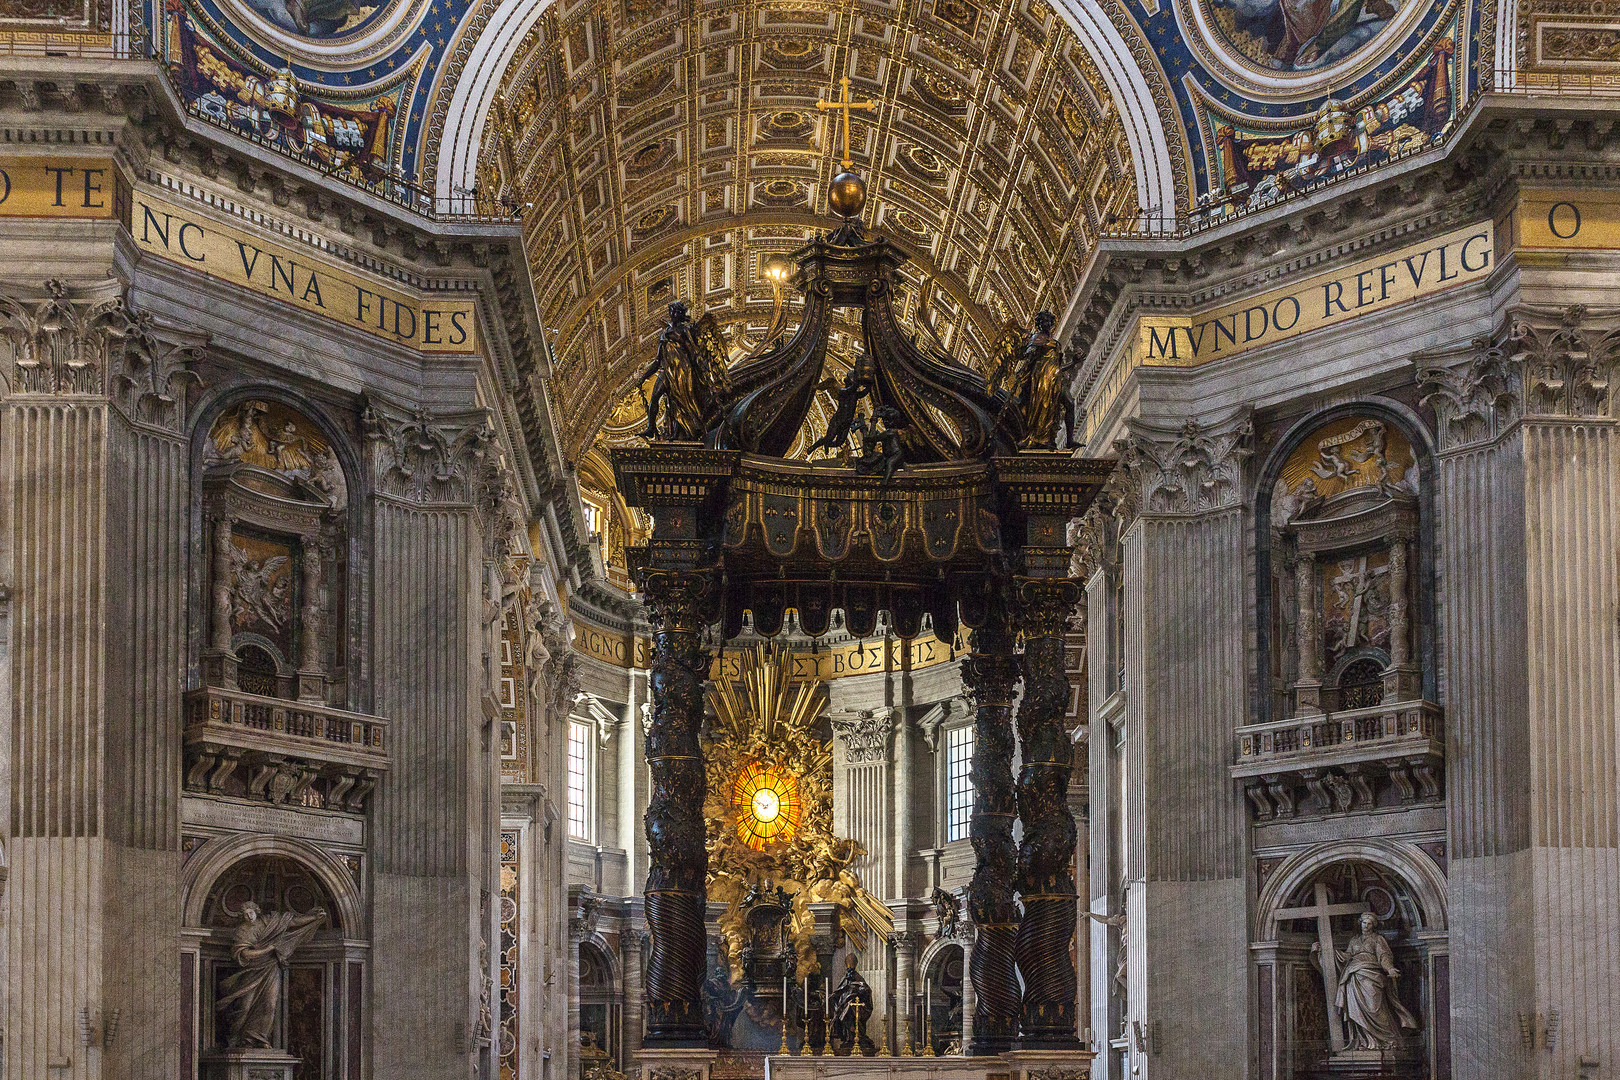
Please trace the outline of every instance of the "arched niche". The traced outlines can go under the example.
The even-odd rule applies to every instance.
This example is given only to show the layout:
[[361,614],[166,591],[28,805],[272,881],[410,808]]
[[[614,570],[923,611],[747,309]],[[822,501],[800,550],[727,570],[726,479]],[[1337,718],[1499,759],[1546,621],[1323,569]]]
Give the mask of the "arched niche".
[[[1449,947],[1444,873],[1426,854],[1411,845],[1381,839],[1323,844],[1290,857],[1272,872],[1261,891],[1256,911],[1256,942],[1251,949],[1257,998],[1257,1038],[1262,1074],[1282,1080],[1329,1080],[1337,1076],[1363,1076],[1382,1068],[1380,1075],[1418,1080],[1444,1075],[1442,1066],[1449,1061]],[[1374,1048],[1340,1000],[1341,986],[1347,1003],[1356,994],[1387,994],[1387,1010],[1382,1015],[1395,1039]],[[1388,947],[1377,950],[1395,967],[1396,977],[1365,969],[1346,977],[1353,961],[1365,962],[1373,950],[1356,946],[1358,935],[1378,934]],[[1369,932],[1359,921],[1369,912],[1378,922]],[[1332,964],[1322,963],[1330,948],[1334,950]]]
[[331,434],[302,405],[266,394],[246,394],[209,412],[200,430],[200,498],[204,551],[199,563],[205,632],[200,651],[206,684],[261,696],[337,705],[346,698],[349,484]]
[[588,1033],[597,1047],[609,1054],[616,1066],[622,1064],[619,1060],[622,1000],[617,970],[611,952],[596,934],[578,943],[579,980],[578,987],[580,1038],[584,1039]]
[[229,1006],[222,1006],[221,982],[239,967],[233,954],[246,903],[252,901],[264,916],[282,912],[302,917],[324,909],[327,921],[285,959],[272,1043],[302,1060],[300,1076],[349,1076],[363,1059],[369,952],[362,903],[352,869],[334,856],[310,844],[291,838],[240,835],[213,839],[194,852],[187,862],[182,883],[182,991],[187,1022],[181,1036],[183,1060],[200,1061],[223,1046],[230,1017]]
[[918,1016],[912,1037],[917,1046],[923,1046],[925,1038],[931,1039],[936,1056],[961,1052],[964,1015],[964,994],[967,970],[967,950],[962,942],[954,940],[936,940],[922,955],[919,964],[922,975],[923,990],[918,1003]]
[[1442,801],[1444,788],[1444,730],[1437,698],[1434,583],[1433,452],[1424,429],[1404,405],[1368,398],[1309,415],[1289,428],[1266,459],[1256,494],[1257,722],[1241,728],[1237,769],[1256,821],[1356,813]]
[[[1263,465],[1256,493],[1257,602],[1262,720],[1339,710],[1340,679],[1365,673],[1366,661],[1382,662],[1383,700],[1435,700],[1433,500],[1434,455],[1425,428],[1404,405],[1384,399],[1364,399],[1311,414],[1289,427]],[[1404,635],[1391,623],[1397,613]]]

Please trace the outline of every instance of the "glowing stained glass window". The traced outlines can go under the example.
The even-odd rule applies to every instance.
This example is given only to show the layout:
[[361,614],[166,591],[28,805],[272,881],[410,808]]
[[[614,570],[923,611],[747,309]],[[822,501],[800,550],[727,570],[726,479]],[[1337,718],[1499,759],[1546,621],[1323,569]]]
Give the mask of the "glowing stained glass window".
[[732,800],[737,819],[736,827],[738,836],[751,847],[762,850],[771,843],[791,839],[799,825],[802,805],[796,781],[790,776],[777,772],[756,761],[747,763],[733,783]]

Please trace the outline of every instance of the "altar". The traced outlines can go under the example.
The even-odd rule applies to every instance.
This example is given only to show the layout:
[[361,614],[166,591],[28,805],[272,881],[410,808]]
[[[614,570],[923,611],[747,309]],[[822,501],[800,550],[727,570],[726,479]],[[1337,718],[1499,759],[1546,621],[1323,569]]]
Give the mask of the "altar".
[[1093,1053],[1081,1050],[1062,1051],[1016,1051],[995,1055],[965,1056],[907,1056],[831,1057],[772,1055],[766,1059],[765,1080],[868,1080],[879,1077],[895,1080],[1082,1080],[1090,1076]]

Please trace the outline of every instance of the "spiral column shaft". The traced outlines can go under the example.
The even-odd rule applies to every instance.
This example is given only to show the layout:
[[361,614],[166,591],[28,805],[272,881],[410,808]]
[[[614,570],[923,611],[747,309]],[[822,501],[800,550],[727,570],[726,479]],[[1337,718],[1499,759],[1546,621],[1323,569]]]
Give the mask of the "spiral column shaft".
[[976,704],[974,753],[970,772],[975,796],[969,831],[976,858],[974,874],[968,890],[968,908],[976,931],[968,970],[976,1001],[969,1052],[975,1055],[997,1054],[1011,1048],[1017,1035],[1020,1000],[1015,954],[1019,914],[1014,895],[1016,853],[1012,832],[1018,806],[1011,765],[1013,757],[1012,704],[1020,671],[1005,613],[997,612],[972,637],[973,652],[963,671]]
[[1064,639],[1068,618],[1079,598],[1078,583],[1065,578],[1022,578],[1017,580],[1018,624],[1024,636],[1024,689],[1017,716],[1022,759],[1017,792],[1018,814],[1024,830],[1018,854],[1018,883],[1023,909],[1016,942],[1017,966],[1024,980],[1019,1044],[1025,1048],[1077,1048],[1077,979],[1072,952],[1076,931],[1077,907],[1073,862],[1077,831],[1067,797],[1074,751],[1066,723],[1070,686],[1064,664]]
[[653,655],[650,670],[652,718],[644,743],[651,784],[644,820],[649,862],[644,903],[651,944],[643,989],[648,1013],[645,1046],[706,1046],[700,990],[706,976],[706,824],[702,814],[706,777],[699,741],[704,695],[711,657],[699,638],[712,613],[715,579],[713,571],[646,569],[640,582],[653,624]]

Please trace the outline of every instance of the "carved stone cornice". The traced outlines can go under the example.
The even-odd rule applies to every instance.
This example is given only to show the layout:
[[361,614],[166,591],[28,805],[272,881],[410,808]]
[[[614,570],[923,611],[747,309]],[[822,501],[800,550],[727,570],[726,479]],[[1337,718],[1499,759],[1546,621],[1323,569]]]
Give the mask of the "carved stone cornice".
[[918,711],[913,717],[913,721],[921,732],[931,752],[936,754],[939,750],[939,734],[942,727],[949,721],[971,715],[973,708],[965,695],[950,698]]
[[510,471],[500,457],[493,427],[484,413],[442,420],[425,408],[417,408],[407,419],[390,416],[373,402],[366,403],[361,420],[372,448],[374,476],[379,494],[418,504],[468,504],[489,512],[503,502],[502,494],[510,484]]
[[891,707],[872,710],[853,710],[829,716],[834,733],[845,749],[845,760],[849,765],[887,762],[891,739],[895,729],[894,711]]
[[1127,421],[1130,433],[1121,445],[1121,457],[1135,483],[1139,510],[1151,514],[1192,515],[1227,509],[1240,504],[1243,493],[1243,466],[1253,450],[1253,428],[1250,411],[1245,408],[1229,421],[1212,429],[1189,417],[1174,431],[1149,421],[1133,419]]

